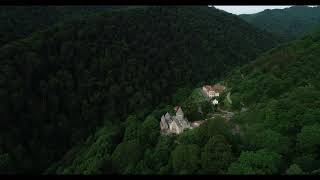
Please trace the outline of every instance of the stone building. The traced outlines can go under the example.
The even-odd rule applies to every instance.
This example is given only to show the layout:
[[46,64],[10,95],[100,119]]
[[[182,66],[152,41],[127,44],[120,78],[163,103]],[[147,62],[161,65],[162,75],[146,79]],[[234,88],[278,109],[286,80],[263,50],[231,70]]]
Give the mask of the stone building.
[[214,85],[206,85],[202,87],[202,89],[209,98],[215,97],[219,97],[220,93],[225,90],[225,86],[219,85],[221,84],[218,84]]
[[175,111],[176,115],[175,116],[171,116],[168,112],[164,115],[161,117],[160,126],[162,135],[163,134],[168,134],[172,133],[175,134],[179,134],[185,130],[186,129],[191,128],[191,124],[184,116],[184,114],[181,108],[182,107],[179,107],[175,108],[176,112]]
[[213,85],[206,85],[202,87],[202,90],[206,96],[207,96],[211,99],[214,99],[211,101],[213,105],[218,105],[219,103],[217,99],[215,98],[218,97],[219,97],[221,92],[223,92],[225,90],[225,86],[223,86],[219,84],[214,84],[216,85],[211,86]]

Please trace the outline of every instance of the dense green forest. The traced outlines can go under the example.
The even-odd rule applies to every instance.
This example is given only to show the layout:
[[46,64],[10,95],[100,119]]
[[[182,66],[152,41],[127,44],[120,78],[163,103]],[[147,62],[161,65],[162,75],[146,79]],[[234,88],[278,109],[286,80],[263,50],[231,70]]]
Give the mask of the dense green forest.
[[[209,120],[196,129],[188,130],[177,136],[163,136],[159,134],[159,119],[163,113],[171,110],[174,105],[187,103],[194,97],[189,89],[179,89],[172,97],[171,104],[158,106],[144,118],[133,115],[128,117],[122,124],[108,123],[93,134],[83,143],[73,148],[59,161],[51,166],[45,173],[50,174],[107,174],[111,173],[128,174],[289,174],[320,174],[320,159],[319,155],[320,139],[320,88],[319,84],[320,78],[318,71],[320,67],[320,31],[266,52],[254,61],[240,68],[233,70],[222,82],[229,87],[233,103],[231,109],[237,114],[227,123],[222,117]],[[238,133],[233,131],[235,123],[241,126]],[[244,107],[247,111],[241,111]]]
[[[73,161],[80,169],[79,173],[91,173],[95,172],[108,173],[129,173],[142,172],[148,161],[139,163],[140,171],[133,169],[144,154],[154,155],[146,149],[156,146],[164,151],[154,157],[166,158],[167,150],[171,152],[170,139],[165,138],[158,143],[158,119],[149,115],[153,110],[174,102],[188,94],[188,90],[178,91],[178,97],[171,97],[180,88],[190,88],[206,82],[212,82],[224,75],[234,67],[248,62],[264,51],[276,46],[280,40],[268,33],[257,29],[235,16],[206,6],[154,7],[125,8],[120,11],[109,11],[83,18],[77,18],[45,28],[48,24],[38,16],[32,16],[30,22],[43,22],[44,29],[34,32],[28,37],[7,43],[0,48],[0,158],[0,173],[42,173],[55,162],[64,157],[66,161]],[[174,152],[182,158],[192,152],[200,153],[200,147],[193,145],[177,148]],[[222,144],[227,140],[222,137],[218,140],[211,140],[212,145],[206,146],[210,157],[210,151],[217,142],[226,153],[231,153],[231,146]],[[27,29],[10,36],[14,39],[26,35],[35,29],[31,23]],[[187,166],[182,172],[190,172],[189,167],[174,159],[172,164],[177,171],[182,166]],[[162,172],[171,172],[167,162],[159,159],[164,164],[154,164],[155,168],[162,167]],[[141,124],[145,131],[139,133],[141,146],[136,143],[136,127]],[[83,158],[88,158],[87,164],[82,164],[82,159],[71,159],[79,152]],[[79,150],[69,151],[73,147],[80,147]],[[123,154],[132,154],[129,160]],[[56,167],[50,167],[49,173],[54,171]],[[206,135],[201,143],[206,145]],[[184,162],[193,166],[197,168],[192,162]],[[88,144],[82,149],[83,142]],[[193,161],[195,157],[191,157],[189,161]],[[57,21],[55,17],[50,22]]]
[[[257,60],[247,65],[240,69],[235,70],[227,80],[228,84],[233,87],[232,92],[244,105],[249,107],[249,110],[235,117],[234,121],[240,124],[243,128],[242,145],[243,149],[237,161],[231,164],[229,168],[229,173],[246,173],[273,174],[277,173],[298,174],[319,174],[320,165],[319,148],[319,122],[320,118],[319,103],[320,87],[319,85],[320,75],[318,71],[320,67],[319,57],[320,43],[320,32],[317,32],[287,44],[283,44],[281,47],[269,51],[260,56]],[[264,163],[270,167],[266,169],[262,168],[262,164],[256,164],[256,160],[249,156],[250,154],[259,158],[260,163]],[[264,157],[262,151],[268,151],[268,155]],[[269,160],[267,156],[271,156]],[[244,158],[252,158],[251,160]]]
[[39,31],[51,26],[56,23],[60,23],[74,19],[85,18],[92,15],[106,11],[133,8],[136,6],[0,6],[0,46],[17,39],[24,38],[36,31]]
[[273,33],[278,34],[285,38],[290,40],[295,39],[302,37],[308,33],[313,31],[319,28],[320,20],[320,6],[313,7],[307,6],[293,6],[288,8],[282,9],[271,9],[273,10],[268,9],[258,13],[254,14],[245,14],[238,16],[253,25],[259,28],[267,31]]

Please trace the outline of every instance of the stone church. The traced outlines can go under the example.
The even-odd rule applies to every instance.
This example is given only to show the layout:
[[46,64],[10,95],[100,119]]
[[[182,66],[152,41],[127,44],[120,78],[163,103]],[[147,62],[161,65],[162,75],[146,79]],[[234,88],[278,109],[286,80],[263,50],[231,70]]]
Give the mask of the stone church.
[[172,133],[175,134],[179,134],[185,130],[186,129],[192,128],[190,122],[184,116],[184,114],[181,108],[182,107],[177,107],[176,110],[176,114],[175,116],[171,116],[168,112],[164,115],[161,117],[160,126],[162,135],[163,134],[168,134]]

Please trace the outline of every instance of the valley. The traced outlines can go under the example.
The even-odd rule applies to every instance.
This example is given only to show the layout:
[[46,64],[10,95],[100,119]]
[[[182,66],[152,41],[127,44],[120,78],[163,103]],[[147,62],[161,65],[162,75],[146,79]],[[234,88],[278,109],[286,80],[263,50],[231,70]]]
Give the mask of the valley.
[[137,175],[285,175],[314,175],[320,173],[320,83],[320,32],[317,28],[320,23],[320,7],[296,6],[283,9],[265,10],[257,14],[235,15],[209,6],[69,6],[41,6],[0,8],[0,150],[0,174],[35,174],[54,175],[69,174],[94,175],[98,174]]

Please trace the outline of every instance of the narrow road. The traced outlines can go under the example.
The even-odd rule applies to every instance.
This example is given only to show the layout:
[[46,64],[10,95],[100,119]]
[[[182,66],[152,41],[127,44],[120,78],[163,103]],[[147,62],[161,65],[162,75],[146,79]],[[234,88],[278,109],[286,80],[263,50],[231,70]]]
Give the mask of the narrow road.
[[221,110],[223,109],[218,108],[218,110],[219,112],[212,114],[210,118],[204,119],[206,120],[215,118],[216,116],[220,116],[226,119],[227,123],[234,115],[234,113],[229,111]]
[[231,101],[230,94],[232,93],[228,92],[227,96],[227,100],[231,105],[232,103],[232,99]]
[[218,109],[219,111],[227,115],[232,117],[234,114],[234,113],[230,111],[226,111],[219,108]]
[[[233,117],[235,113],[230,111],[223,110],[219,108],[218,107],[218,111],[220,112],[212,114],[212,116],[206,119],[203,119],[203,121],[206,121],[210,119],[214,119],[216,116],[220,116],[224,117],[227,121],[228,123],[232,117]],[[234,124],[234,126],[232,130],[232,132],[237,134],[240,133],[240,126],[238,124]],[[210,99],[201,88],[199,88],[199,92],[202,96],[208,100]],[[229,104],[232,104],[232,101],[230,95],[231,97],[231,92],[229,91],[226,97]]]

